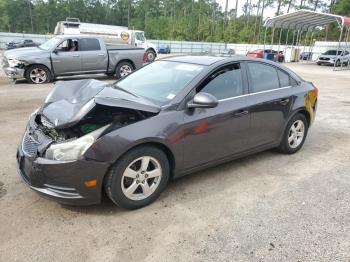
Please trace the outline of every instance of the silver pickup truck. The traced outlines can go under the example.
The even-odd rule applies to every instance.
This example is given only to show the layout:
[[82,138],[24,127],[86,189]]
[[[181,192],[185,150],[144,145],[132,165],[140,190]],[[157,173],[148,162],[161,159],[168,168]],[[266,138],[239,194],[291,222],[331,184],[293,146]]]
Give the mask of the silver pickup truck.
[[143,66],[144,54],[145,52],[143,48],[137,48],[127,45],[119,45],[107,47],[102,39],[98,37],[85,35],[65,35],[54,37],[37,47],[24,48],[6,51],[4,54],[2,63],[5,72],[8,77],[14,79],[26,78],[29,82],[37,84],[53,81],[56,77],[63,76],[87,74],[97,74],[104,73],[108,75],[115,75],[118,79]]

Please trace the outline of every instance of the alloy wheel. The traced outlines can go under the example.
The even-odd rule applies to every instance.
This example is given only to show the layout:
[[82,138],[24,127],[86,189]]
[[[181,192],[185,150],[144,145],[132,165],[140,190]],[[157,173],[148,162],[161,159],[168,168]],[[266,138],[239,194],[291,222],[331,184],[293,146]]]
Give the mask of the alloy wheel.
[[47,75],[45,71],[46,70],[44,70],[40,68],[34,68],[30,73],[30,79],[31,79],[33,83],[39,84],[41,83],[45,83],[47,79]]
[[124,65],[120,67],[120,75],[121,77],[125,77],[126,76],[132,72],[132,68],[128,65]]
[[289,131],[288,138],[288,143],[291,148],[296,148],[302,143],[305,133],[305,126],[302,120],[296,120],[291,126]]
[[133,161],[125,170],[122,177],[121,182],[121,186],[123,194],[130,200],[142,200],[148,198],[158,187],[160,183],[162,176],[162,169],[160,164],[156,158],[149,156],[143,156]]

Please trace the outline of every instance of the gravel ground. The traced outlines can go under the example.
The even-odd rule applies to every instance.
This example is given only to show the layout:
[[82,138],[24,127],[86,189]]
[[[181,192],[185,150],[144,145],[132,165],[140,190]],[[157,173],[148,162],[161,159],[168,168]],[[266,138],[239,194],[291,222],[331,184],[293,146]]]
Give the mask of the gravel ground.
[[154,204],[136,211],[124,211],[115,206],[106,198],[101,205],[88,207],[67,207],[42,198],[24,185],[17,173],[15,153],[29,115],[41,104],[51,88],[52,84],[36,86],[22,82],[15,84],[4,78],[0,78],[0,116],[1,120],[0,139],[0,261],[194,261],[350,261],[350,71],[333,72],[331,68],[305,64],[290,64],[289,66],[306,79],[314,82],[319,89],[319,105],[315,124],[311,129],[303,149],[297,154],[289,156],[279,154],[272,150],[238,160],[185,177],[171,183],[168,188]]

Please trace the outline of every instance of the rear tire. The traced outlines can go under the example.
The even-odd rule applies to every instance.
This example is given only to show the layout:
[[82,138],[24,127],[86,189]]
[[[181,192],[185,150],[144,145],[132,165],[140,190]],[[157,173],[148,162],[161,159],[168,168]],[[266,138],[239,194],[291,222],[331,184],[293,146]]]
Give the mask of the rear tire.
[[117,205],[126,209],[137,209],[145,206],[155,201],[160,195],[165,188],[169,180],[170,172],[169,162],[165,153],[161,150],[152,146],[141,146],[131,150],[118,160],[112,167],[105,179],[105,191],[110,199]]
[[152,62],[154,61],[156,57],[156,53],[151,49],[149,49],[146,51],[147,55],[147,62]]
[[51,82],[52,76],[50,71],[46,66],[40,65],[32,65],[27,69],[25,73],[25,77],[29,83],[37,84],[41,84]]
[[307,135],[308,129],[308,124],[307,120],[303,114],[299,113],[296,114],[296,115],[292,117],[288,123],[284,132],[282,140],[278,148],[278,149],[281,153],[288,154],[293,154],[300,150],[304,143]]
[[129,62],[126,61],[122,61],[117,65],[115,73],[118,79],[126,76],[130,74],[134,69],[133,65]]

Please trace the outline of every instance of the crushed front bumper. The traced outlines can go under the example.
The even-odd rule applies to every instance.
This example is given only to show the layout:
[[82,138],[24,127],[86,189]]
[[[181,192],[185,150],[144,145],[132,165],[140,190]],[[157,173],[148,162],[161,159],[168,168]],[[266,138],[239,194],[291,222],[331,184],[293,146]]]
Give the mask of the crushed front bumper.
[[5,69],[4,67],[4,71],[8,78],[15,79],[25,78],[24,77],[24,75],[25,69],[23,68],[10,67],[6,67]]
[[[32,189],[45,197],[53,199],[63,204],[76,205],[87,205],[100,203],[103,183],[103,179],[110,165],[109,163],[88,159],[83,159],[72,161],[59,161],[47,159],[43,157],[45,150],[52,142],[51,138],[47,137],[34,122],[35,116],[33,115],[30,119],[25,133],[17,151],[17,159],[20,175],[26,184]],[[86,182],[95,180],[92,184]]]

